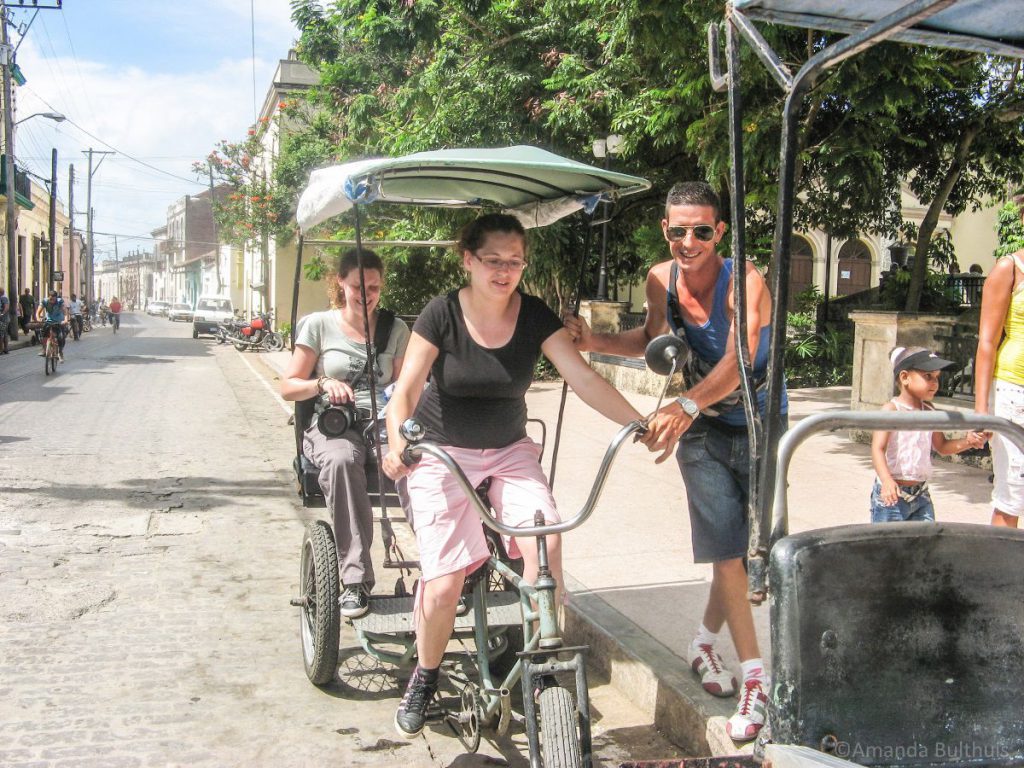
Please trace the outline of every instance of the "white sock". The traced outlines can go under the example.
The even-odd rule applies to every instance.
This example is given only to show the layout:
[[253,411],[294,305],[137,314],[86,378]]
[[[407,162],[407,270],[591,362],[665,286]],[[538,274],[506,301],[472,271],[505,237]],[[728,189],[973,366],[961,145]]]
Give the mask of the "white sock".
[[742,677],[744,682],[751,679],[756,679],[764,682],[766,677],[763,663],[761,658],[754,658],[741,662],[741,669]]
[[718,633],[710,631],[702,622],[693,641],[694,646],[705,645],[714,645],[717,639]]

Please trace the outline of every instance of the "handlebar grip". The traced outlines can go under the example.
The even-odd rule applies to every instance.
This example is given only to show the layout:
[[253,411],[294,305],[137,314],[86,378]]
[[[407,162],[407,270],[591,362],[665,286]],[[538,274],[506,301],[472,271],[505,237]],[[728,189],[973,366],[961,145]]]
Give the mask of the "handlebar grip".
[[413,466],[419,461],[420,456],[413,453],[413,446],[407,445],[403,450],[401,454],[401,460],[404,465],[411,468]]

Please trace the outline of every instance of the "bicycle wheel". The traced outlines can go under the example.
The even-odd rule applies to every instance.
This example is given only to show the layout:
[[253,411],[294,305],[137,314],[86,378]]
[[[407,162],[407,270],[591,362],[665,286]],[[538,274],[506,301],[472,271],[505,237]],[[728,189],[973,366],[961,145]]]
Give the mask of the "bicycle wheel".
[[303,541],[300,569],[300,590],[302,597],[300,620],[300,633],[305,670],[310,681],[317,686],[324,685],[332,681],[337,670],[340,632],[339,577],[337,557],[333,535],[328,524],[320,519],[307,525]]
[[579,740],[576,723],[576,709],[572,695],[567,689],[557,686],[543,689],[539,697],[539,721],[541,733],[541,747],[544,768],[579,768],[582,764]]
[[281,351],[284,347],[284,341],[282,335],[276,332],[270,332],[266,338],[265,343],[267,349],[272,352]]
[[50,369],[51,363],[52,358],[50,352],[51,343],[49,339],[47,339],[44,345],[44,372],[47,377],[50,373]]

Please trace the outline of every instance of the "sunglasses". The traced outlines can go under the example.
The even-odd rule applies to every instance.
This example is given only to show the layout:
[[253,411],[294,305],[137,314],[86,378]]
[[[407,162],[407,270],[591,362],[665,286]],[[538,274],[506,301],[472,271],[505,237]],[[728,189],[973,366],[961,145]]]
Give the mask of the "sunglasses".
[[487,256],[483,257],[477,256],[474,252],[473,256],[485,266],[489,269],[495,271],[503,269],[512,272],[519,272],[523,270],[527,267],[527,262],[516,259],[507,260],[496,257]]
[[671,226],[666,228],[666,236],[669,242],[677,242],[685,239],[688,231],[692,231],[695,238],[703,242],[710,242],[714,237],[716,233],[715,226],[703,224],[692,226]]

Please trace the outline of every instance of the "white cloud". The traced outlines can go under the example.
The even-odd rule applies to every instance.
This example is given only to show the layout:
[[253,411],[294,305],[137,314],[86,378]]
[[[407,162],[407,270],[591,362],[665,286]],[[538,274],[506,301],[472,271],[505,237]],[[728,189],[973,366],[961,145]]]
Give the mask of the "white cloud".
[[[24,71],[33,73],[26,87],[17,89],[18,118],[53,109],[68,115],[70,121],[57,126],[39,117],[18,127],[15,156],[26,157],[25,164],[37,172],[49,176],[48,147],[57,145],[60,158],[58,178],[59,197],[67,201],[67,163],[76,165],[75,209],[84,213],[87,161],[81,150],[115,148],[181,178],[177,180],[116,155],[108,157],[94,176],[93,201],[98,231],[145,235],[165,222],[167,206],[184,195],[202,190],[199,183],[190,184],[193,161],[202,161],[220,139],[240,141],[253,121],[253,61],[249,58],[219,56],[213,51],[208,60],[181,62],[189,69],[176,73],[147,71],[144,62],[128,65],[54,57],[53,52],[41,50],[30,35],[19,50],[18,61]],[[256,0],[256,29],[260,39],[275,41],[280,53],[260,44],[257,49],[271,53],[255,62],[257,106],[261,106],[279,57],[283,57],[295,34],[286,0]],[[212,0],[236,17],[232,22],[236,33],[243,19],[248,30],[249,0]],[[150,247],[144,240],[129,247]],[[75,226],[84,227],[84,219],[79,216]],[[97,237],[98,252],[105,242]]]

